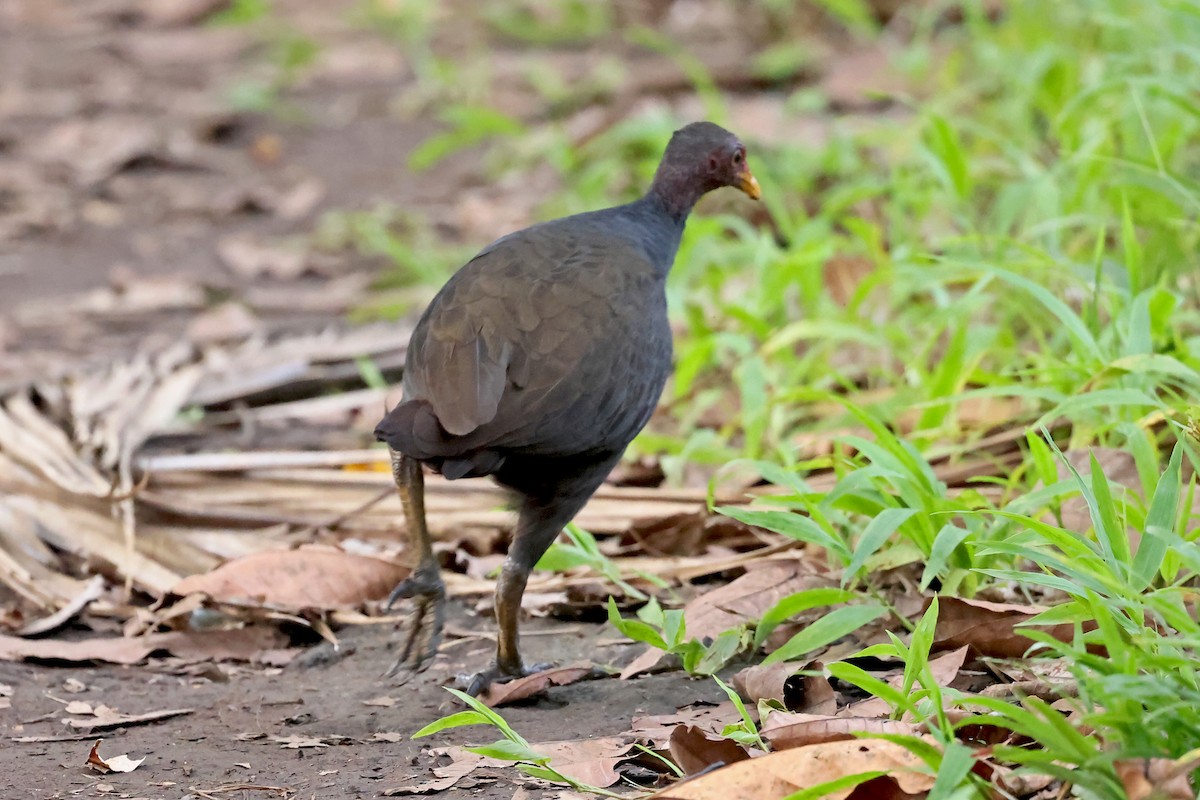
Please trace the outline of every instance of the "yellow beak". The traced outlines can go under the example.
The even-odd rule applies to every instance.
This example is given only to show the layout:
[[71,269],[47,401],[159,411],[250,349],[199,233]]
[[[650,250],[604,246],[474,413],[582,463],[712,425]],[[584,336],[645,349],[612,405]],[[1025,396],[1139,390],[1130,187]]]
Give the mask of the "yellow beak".
[[738,188],[751,198],[757,201],[761,196],[761,189],[759,184],[748,168],[744,168],[739,177]]

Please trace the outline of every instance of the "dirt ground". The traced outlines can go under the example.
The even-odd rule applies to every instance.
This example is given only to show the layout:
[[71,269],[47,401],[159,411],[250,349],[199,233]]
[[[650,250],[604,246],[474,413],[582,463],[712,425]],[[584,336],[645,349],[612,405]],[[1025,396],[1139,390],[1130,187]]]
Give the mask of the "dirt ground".
[[[5,743],[0,751],[0,797],[37,799],[80,797],[166,798],[378,798],[385,790],[428,782],[439,757],[430,749],[455,744],[485,744],[499,738],[495,731],[483,727],[464,728],[413,741],[407,736],[423,725],[457,709],[456,702],[438,685],[461,670],[484,664],[492,645],[483,638],[449,646],[428,671],[402,687],[379,677],[390,661],[391,626],[355,628],[345,634],[345,656],[317,666],[290,665],[282,669],[242,668],[221,679],[173,674],[163,666],[77,668],[0,663],[0,682],[14,686],[11,708],[0,712],[3,736],[61,736],[69,731],[60,721],[66,701],[100,702],[130,714],[187,707],[192,713],[157,723],[92,734],[71,742]],[[502,709],[505,719],[532,741],[551,741],[623,734],[636,715],[673,713],[682,704],[718,700],[719,691],[711,681],[690,681],[676,672],[627,681],[604,679],[555,688],[541,701]],[[601,664],[627,656],[628,647],[597,646],[601,626],[539,620],[526,626],[525,646],[531,659],[562,663],[591,659]],[[509,798],[527,782],[513,770],[481,769],[438,796],[453,797]],[[125,753],[146,762],[129,774],[101,775],[85,766],[89,746],[100,738],[104,757]],[[339,743],[291,749],[270,737],[315,737]],[[557,797],[562,790],[529,786],[526,797]],[[464,620],[459,610],[460,623],[490,630],[491,620]],[[396,700],[391,708],[363,704],[381,696]],[[400,733],[399,741],[372,741],[376,733]],[[87,688],[72,694],[62,688],[71,678]]]

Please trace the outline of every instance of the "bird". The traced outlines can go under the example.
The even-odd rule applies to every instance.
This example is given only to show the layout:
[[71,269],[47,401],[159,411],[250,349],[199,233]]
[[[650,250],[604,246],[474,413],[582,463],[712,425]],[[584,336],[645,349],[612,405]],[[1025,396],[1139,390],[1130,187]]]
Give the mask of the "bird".
[[380,420],[374,435],[387,445],[415,565],[385,601],[387,610],[403,599],[412,601],[397,659],[385,675],[424,671],[436,654],[445,618],[446,594],[424,512],[424,466],[451,480],[489,476],[509,492],[517,515],[513,535],[496,584],[497,649],[489,667],[458,679],[469,695],[477,695],[492,683],[522,677],[546,666],[527,667],[518,650],[520,602],[533,566],[619,462],[627,446],[651,418],[673,366],[665,287],[690,211],[705,193],[733,186],[757,201],[762,190],[747,164],[745,147],[735,135],[711,122],[699,120],[673,132],[646,194],[633,202],[535,224],[494,240],[449,278],[419,318],[407,347],[400,402]]

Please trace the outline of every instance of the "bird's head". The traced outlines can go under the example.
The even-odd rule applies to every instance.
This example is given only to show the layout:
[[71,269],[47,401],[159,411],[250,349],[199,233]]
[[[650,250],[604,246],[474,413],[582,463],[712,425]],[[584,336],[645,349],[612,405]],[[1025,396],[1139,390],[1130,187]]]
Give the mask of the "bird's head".
[[674,188],[687,186],[700,194],[725,186],[736,187],[755,200],[762,196],[759,184],[748,167],[745,147],[735,135],[714,123],[702,121],[689,124],[675,132],[667,147],[655,179],[656,184],[661,180]]

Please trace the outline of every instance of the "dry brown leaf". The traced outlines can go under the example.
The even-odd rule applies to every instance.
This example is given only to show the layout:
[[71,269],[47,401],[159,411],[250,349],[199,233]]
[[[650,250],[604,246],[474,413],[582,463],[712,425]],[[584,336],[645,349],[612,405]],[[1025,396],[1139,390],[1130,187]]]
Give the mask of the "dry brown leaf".
[[[784,597],[808,589],[832,586],[830,578],[812,574],[810,567],[797,560],[763,562],[756,565],[734,581],[695,598],[685,606],[684,615],[689,638],[715,637],[726,630],[761,617],[763,613]],[[627,679],[657,666],[665,655],[660,649],[649,648],[626,667],[620,674],[621,679]]]
[[908,94],[914,87],[904,79],[903,73],[892,66],[892,56],[886,47],[880,44],[873,43],[856,48],[846,49],[828,60],[820,87],[832,103],[842,107],[859,107],[877,102],[879,97],[897,94]]
[[221,602],[257,603],[284,609],[333,609],[350,607],[386,597],[393,587],[408,574],[408,568],[383,560],[355,555],[331,548],[314,546],[290,550],[261,552],[228,562],[208,573],[186,577],[173,587],[172,592],[180,596],[199,591]]
[[561,686],[606,674],[589,662],[583,661],[542,671],[504,683],[491,685],[481,699],[490,707],[496,707],[520,701],[544,693],[550,686]]
[[582,783],[594,786],[606,787],[614,784],[620,779],[615,767],[627,758],[635,743],[630,737],[614,736],[591,739],[547,742],[530,744],[533,750],[549,757],[551,765],[564,775]]
[[66,720],[67,725],[75,729],[95,730],[128,727],[156,722],[167,719],[192,713],[195,709],[171,709],[155,711],[139,714],[124,714],[106,706],[100,706],[95,709],[93,716],[87,718]]
[[243,339],[262,330],[264,323],[250,310],[240,302],[228,301],[205,311],[192,319],[188,324],[186,334],[188,339],[198,344],[209,344],[217,342]]
[[752,760],[742,761],[666,788],[650,796],[664,800],[728,800],[732,798],[777,798],[846,776],[876,771],[887,773],[865,784],[824,795],[827,800],[844,800],[854,791],[873,800],[898,800],[930,791],[935,777],[924,772],[925,764],[903,746],[885,740],[857,739],[852,741],[830,742],[774,752]]
[[660,751],[667,749],[672,732],[678,727],[688,725],[714,733],[721,732],[728,724],[734,724],[740,720],[740,715],[731,702],[726,701],[718,705],[708,704],[699,704],[682,707],[672,714],[641,716],[633,717],[631,724],[631,734],[651,748]]
[[244,279],[255,279],[265,277],[280,279],[296,279],[307,269],[307,257],[302,251],[277,244],[268,244],[247,236],[235,235],[226,237],[217,244],[217,252],[223,263],[237,276]]
[[271,740],[280,744],[281,748],[286,749],[323,748],[330,746],[326,738],[297,735],[288,736],[270,736]]
[[785,662],[747,667],[733,676],[733,684],[744,699],[757,703],[761,700],[779,700],[789,711],[815,714],[833,714],[837,708],[835,692],[827,679],[821,675],[798,675],[802,671],[813,671],[820,673],[823,669],[823,663],[817,661],[807,663]]
[[162,137],[154,121],[142,116],[110,114],[90,119],[74,119],[59,123],[39,137],[30,152],[36,161],[66,168],[78,185],[89,185],[102,181],[137,159],[165,154]]
[[856,738],[855,733],[911,735],[918,731],[913,724],[902,721],[878,718],[844,717],[821,714],[802,714],[787,712],[772,712],[762,726],[761,735],[775,751],[827,742],[848,740]]
[[675,728],[670,735],[668,747],[671,758],[687,775],[695,775],[721,764],[726,765],[750,758],[750,753],[740,744],[717,733],[708,731],[692,725],[682,725]]
[[[382,796],[391,796],[434,793],[441,792],[454,786],[464,777],[491,760],[465,751],[460,748],[453,748],[451,752],[457,751],[460,756],[448,765],[433,769],[434,778],[422,780],[416,776],[408,777],[412,782],[386,789],[381,792]],[[494,761],[497,766],[502,762]]]
[[[1015,631],[1015,626],[1048,609],[1042,606],[996,603],[943,596],[939,601],[939,615],[934,646],[938,649],[949,649],[967,646],[974,657],[1017,658],[1023,656],[1034,641]],[[1050,635],[1069,642],[1073,633],[1072,625],[1064,623],[1044,630]]]
[[853,298],[854,294],[858,287],[875,269],[875,263],[866,256],[843,254],[833,256],[824,263],[822,270],[823,283],[836,303],[842,306],[847,306]]
[[92,577],[85,585],[83,590],[53,614],[33,621],[21,627],[17,632],[19,636],[34,636],[44,634],[54,630],[64,625],[80,613],[92,602],[102,595],[105,585],[105,579],[98,575]]
[[129,758],[127,754],[123,754],[104,759],[99,754],[99,747],[103,740],[97,740],[91,748],[87,758],[87,765],[103,773],[120,773],[131,772],[145,761],[145,757],[135,760]]
[[383,707],[392,707],[397,703],[396,699],[388,696],[380,696],[363,701],[361,702],[366,706]]
[[189,661],[216,660],[254,661],[259,653],[279,648],[286,643],[286,637],[277,630],[262,625],[236,630],[199,632],[195,631],[158,633],[135,638],[96,638],[72,641],[30,640],[0,635],[0,660],[23,660],[27,659],[74,662],[95,661],[129,665],[139,663],[155,652],[165,651]]
[[1118,777],[1126,791],[1129,800],[1194,800],[1196,793],[1189,784],[1188,773],[1197,766],[1194,759],[1182,762],[1163,758],[1118,760],[1114,765]]

